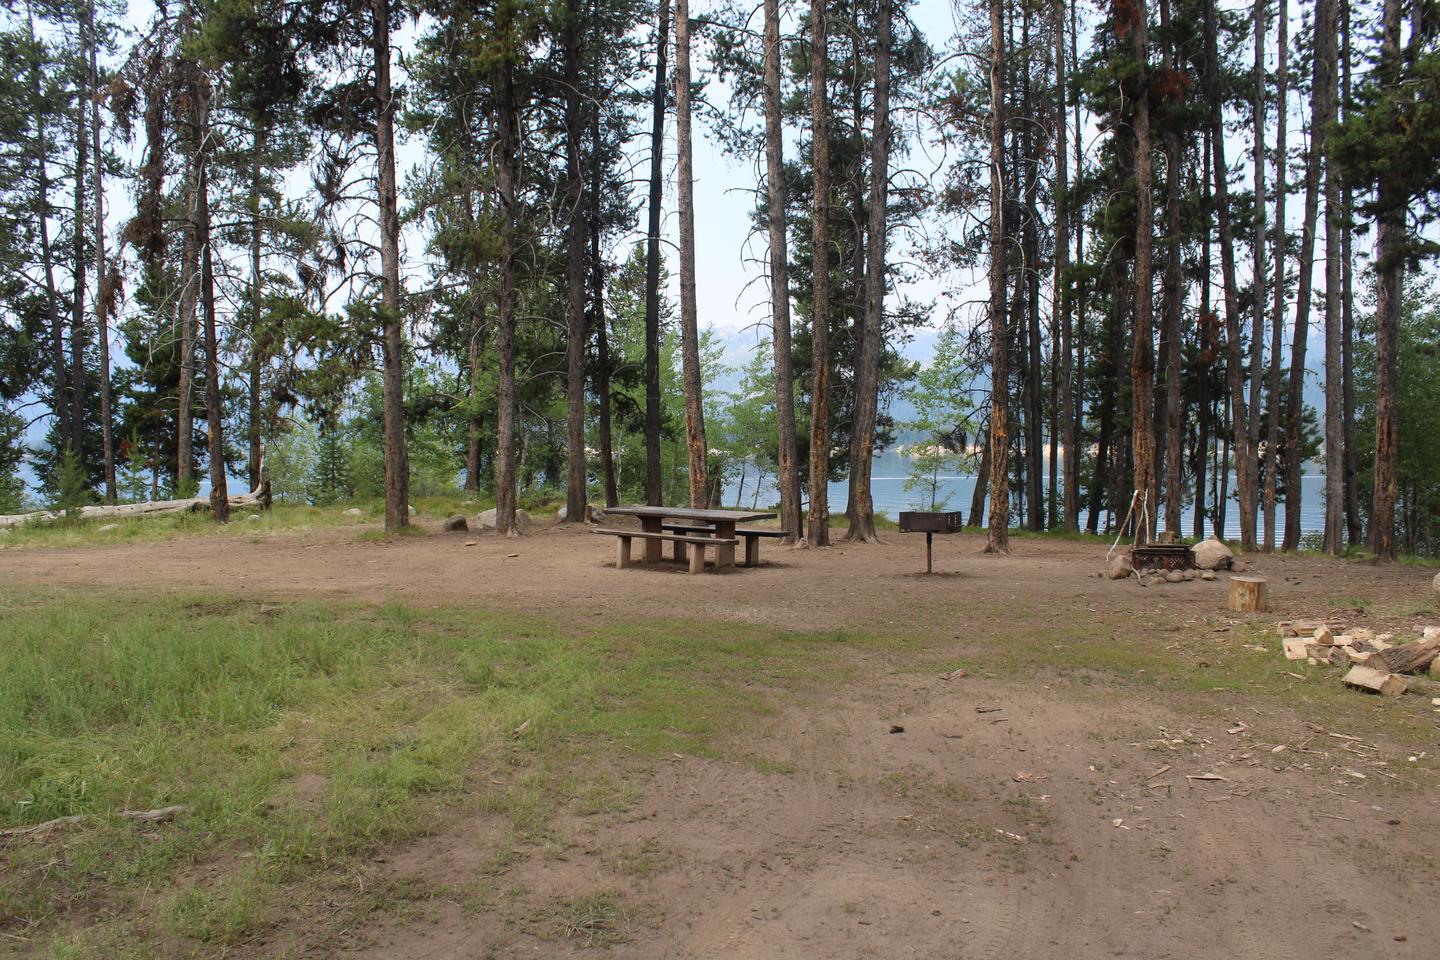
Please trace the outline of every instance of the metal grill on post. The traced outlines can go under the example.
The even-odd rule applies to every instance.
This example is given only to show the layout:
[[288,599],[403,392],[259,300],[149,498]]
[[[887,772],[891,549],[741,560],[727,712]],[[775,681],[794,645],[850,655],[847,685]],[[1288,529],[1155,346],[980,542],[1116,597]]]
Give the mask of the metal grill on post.
[[959,511],[939,512],[903,512],[899,513],[899,531],[904,532],[922,532],[926,534],[926,574],[933,573],[933,535],[938,534],[952,534],[962,531],[964,524],[963,514]]

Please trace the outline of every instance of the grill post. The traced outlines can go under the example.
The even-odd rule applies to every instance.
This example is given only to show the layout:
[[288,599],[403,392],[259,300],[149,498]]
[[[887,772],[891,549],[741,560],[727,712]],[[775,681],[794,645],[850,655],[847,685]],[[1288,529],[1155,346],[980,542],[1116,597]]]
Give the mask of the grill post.
[[927,569],[927,575],[933,573],[932,558],[933,532],[927,530],[926,535]]

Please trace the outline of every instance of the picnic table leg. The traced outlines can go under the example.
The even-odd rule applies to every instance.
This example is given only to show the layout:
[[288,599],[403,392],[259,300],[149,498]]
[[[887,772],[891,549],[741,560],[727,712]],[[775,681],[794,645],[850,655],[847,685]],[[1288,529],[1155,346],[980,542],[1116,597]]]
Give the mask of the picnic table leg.
[[628,568],[631,564],[631,538],[627,536],[619,536],[617,539],[617,568]]
[[[715,565],[717,570],[724,568],[733,568],[735,564],[735,548],[733,543],[717,545]],[[717,539],[733,541],[736,535],[735,531],[736,525],[734,521],[716,521],[714,535]]]
[[[663,547],[664,541],[646,538],[645,543],[645,563],[651,564],[660,562],[663,558]],[[641,517],[641,524],[644,532],[658,534],[662,533],[662,519],[658,517]]]
[[686,545],[683,541],[673,541],[673,557],[676,562],[685,563],[687,558]]
[[[704,572],[705,566],[705,546],[696,543],[689,555],[689,574],[699,574]],[[683,546],[683,544],[677,544],[677,546]]]
[[760,538],[757,536],[747,536],[745,539],[745,566],[751,568],[758,567],[760,562],[759,555]]

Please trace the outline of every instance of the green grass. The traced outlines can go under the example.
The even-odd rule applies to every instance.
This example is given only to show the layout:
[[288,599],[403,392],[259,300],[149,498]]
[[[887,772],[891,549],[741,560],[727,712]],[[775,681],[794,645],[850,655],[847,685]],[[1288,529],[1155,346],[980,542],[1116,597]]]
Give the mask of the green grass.
[[[321,506],[276,503],[270,512],[250,507],[233,511],[229,525],[215,525],[208,511],[152,515],[122,519],[101,518],[50,523],[33,523],[11,528],[0,528],[0,550],[34,547],[47,548],[142,543],[193,537],[225,537],[252,538],[324,528],[383,524],[385,503],[379,500],[360,500]],[[437,521],[456,513],[470,517],[494,506],[493,498],[461,491],[445,495],[413,499],[417,519]],[[520,503],[535,519],[553,516],[563,502],[552,494],[542,491],[522,498]],[[357,517],[348,513],[352,508],[362,511]],[[377,539],[372,533],[364,539]]]
[[[250,952],[273,931],[397,914],[429,893],[350,881],[376,852],[441,828],[459,811],[501,817],[504,834],[477,882],[499,884],[506,865],[551,842],[549,819],[560,809],[582,816],[623,812],[637,797],[633,772],[674,754],[725,757],[779,778],[795,772],[750,735],[782,699],[801,702],[876,670],[929,673],[965,666],[974,676],[1032,688],[1049,684],[1057,698],[1141,696],[1183,715],[1232,718],[1253,707],[1422,750],[1434,742],[1428,698],[1379,699],[1342,689],[1338,671],[1285,662],[1267,622],[1220,631],[1228,617],[1184,625],[1146,614],[1110,613],[1082,623],[1020,597],[1005,618],[959,593],[932,609],[931,626],[906,624],[903,637],[666,619],[593,621],[493,613],[472,608],[258,601],[224,595],[152,598],[129,593],[5,589],[0,602],[0,828],[75,815],[85,818],[41,840],[0,841],[0,941],[53,957],[172,957]],[[553,935],[601,945],[625,934],[625,912],[619,899],[556,903],[546,922]],[[175,804],[188,810],[170,824],[136,824],[115,814]],[[636,874],[654,868],[637,853]]]
[[383,507],[377,504],[354,504],[364,513],[357,517],[346,514],[351,504],[317,507],[278,504],[270,511],[243,509],[234,511],[229,525],[215,525],[207,511],[153,515],[114,520],[98,519],[27,525],[0,530],[0,550],[34,547],[64,547],[140,543],[191,537],[256,538],[273,534],[379,522],[383,520]]
[[[434,830],[458,803],[507,817],[514,836],[540,836],[550,812],[569,804],[582,811],[623,808],[632,794],[611,781],[572,775],[579,764],[640,762],[677,753],[714,755],[724,734],[771,709],[760,688],[801,690],[838,670],[823,653],[849,637],[671,621],[617,624],[584,631],[541,619],[467,610],[303,603],[265,604],[224,597],[145,598],[35,591],[0,596],[6,641],[0,645],[0,826],[21,826],[76,814],[87,818],[43,840],[19,840],[0,848],[0,931],[36,945],[41,955],[110,956],[136,946],[145,956],[179,956],[247,943],[293,917],[300,890],[374,850]],[[189,809],[171,824],[139,825],[115,816],[119,811],[173,805]]]

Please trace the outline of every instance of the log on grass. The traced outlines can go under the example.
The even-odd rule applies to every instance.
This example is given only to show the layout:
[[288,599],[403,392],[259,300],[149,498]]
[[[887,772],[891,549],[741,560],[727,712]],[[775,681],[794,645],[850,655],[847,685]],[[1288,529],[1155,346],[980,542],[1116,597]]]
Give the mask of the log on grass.
[[[81,507],[78,512],[79,519],[122,519],[140,516],[204,510],[208,510],[210,505],[208,496],[173,500],[157,501],[112,505],[93,505]],[[65,513],[50,511],[37,511],[29,513],[12,515],[0,515],[0,528],[23,526],[28,523],[50,523],[65,519]],[[262,493],[258,490],[247,494],[238,494],[227,499],[232,510],[262,505]]]
[[[80,814],[60,817],[29,826],[0,829],[0,838],[13,838],[42,836],[60,827],[79,823],[87,819],[86,815]],[[173,805],[161,808],[146,810],[121,810],[116,816],[136,822],[151,823],[167,822],[187,811],[185,805]]]

